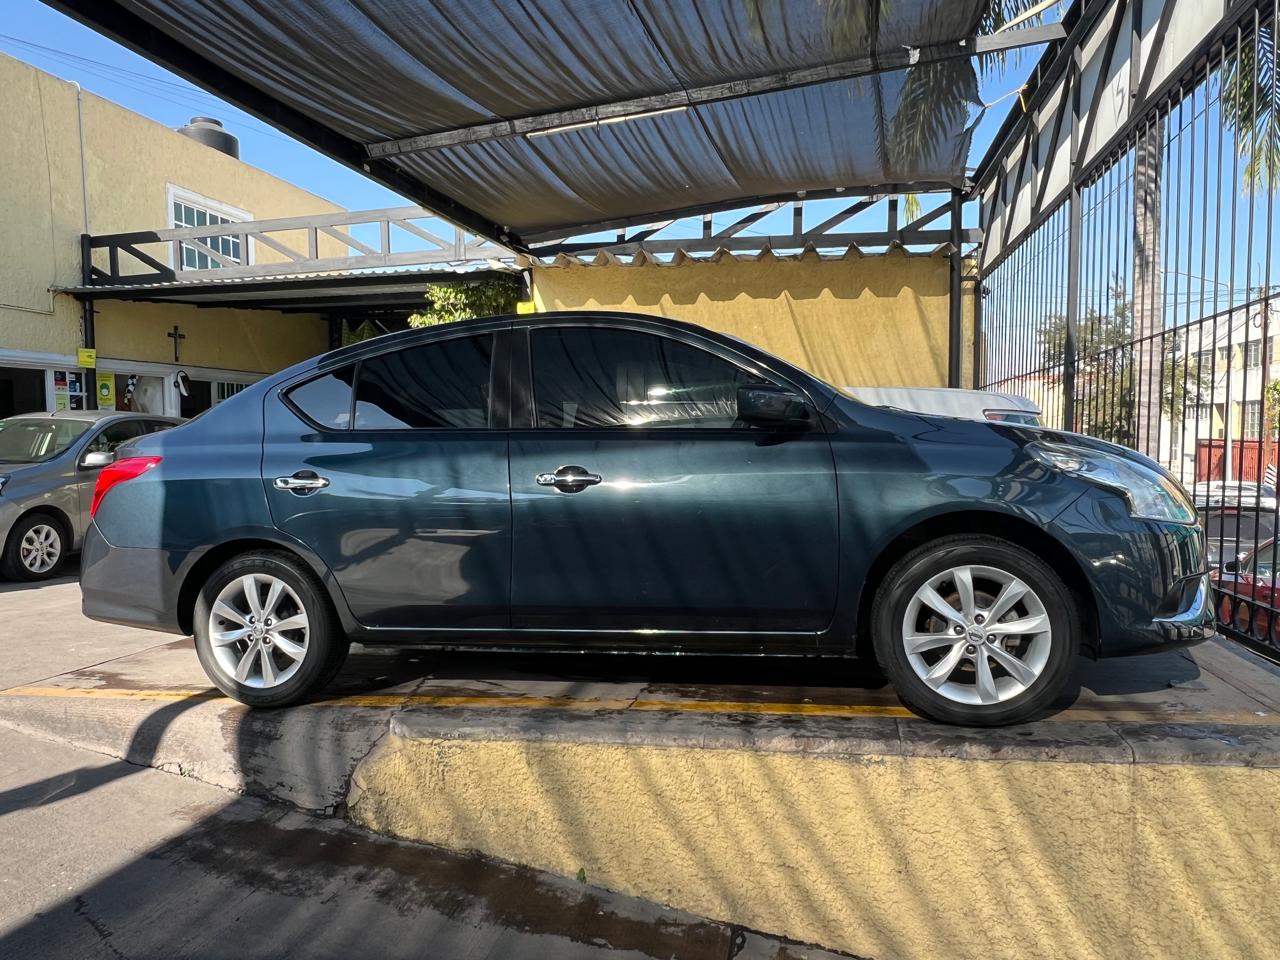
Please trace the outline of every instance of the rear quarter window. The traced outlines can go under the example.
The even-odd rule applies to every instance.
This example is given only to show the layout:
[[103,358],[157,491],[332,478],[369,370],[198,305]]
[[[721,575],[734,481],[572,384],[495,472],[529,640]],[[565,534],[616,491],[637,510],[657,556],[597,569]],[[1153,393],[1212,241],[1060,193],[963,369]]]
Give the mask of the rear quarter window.
[[290,404],[315,424],[328,429],[345,430],[350,428],[355,366],[351,364],[328,372],[292,388],[285,395]]

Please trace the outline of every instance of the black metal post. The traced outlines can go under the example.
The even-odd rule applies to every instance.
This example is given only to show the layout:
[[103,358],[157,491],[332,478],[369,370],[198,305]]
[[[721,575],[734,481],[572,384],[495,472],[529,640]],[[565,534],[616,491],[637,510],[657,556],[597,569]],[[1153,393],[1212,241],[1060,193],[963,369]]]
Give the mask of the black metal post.
[[[96,329],[94,303],[91,298],[83,297],[81,302],[83,347],[96,350]],[[90,287],[92,279],[92,249],[90,241],[90,234],[81,234],[81,260],[82,286]],[[85,408],[91,410],[97,409],[97,392],[96,369],[83,368],[81,372],[84,382]]]
[[1062,429],[1075,430],[1075,389],[1077,358],[1077,341],[1079,314],[1082,214],[1082,202],[1077,165],[1079,154],[1081,95],[1081,52],[1076,48],[1071,73],[1070,182],[1067,231],[1067,296],[1063,351],[1063,368]]
[[981,276],[976,276],[969,277],[973,284],[972,328],[973,326],[971,385],[974,390],[982,387],[984,383],[984,356],[985,352],[982,309],[983,301],[983,286]]
[[961,248],[962,240],[962,195],[960,190],[953,189],[950,198],[950,236],[951,252],[950,256],[948,386],[954,388],[960,387],[962,378],[963,327],[962,294],[963,261]]

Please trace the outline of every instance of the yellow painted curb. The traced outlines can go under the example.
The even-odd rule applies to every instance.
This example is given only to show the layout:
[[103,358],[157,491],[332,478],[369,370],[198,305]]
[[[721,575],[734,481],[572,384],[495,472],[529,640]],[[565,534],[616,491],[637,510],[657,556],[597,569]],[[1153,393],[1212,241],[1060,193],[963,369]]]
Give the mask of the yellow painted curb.
[[[838,718],[872,717],[911,720],[920,719],[902,706],[890,704],[849,704],[659,699],[598,698],[508,695],[451,695],[375,693],[320,699],[299,706],[313,708],[357,708],[450,707],[480,709],[554,709],[592,711],[624,710],[693,713],[816,716]],[[1073,707],[1043,719],[1050,722],[1080,721],[1177,724],[1208,724],[1269,726],[1280,723],[1280,715],[1269,711],[1233,711],[1210,713],[1179,713],[1154,709]],[[45,686],[27,686],[0,691],[0,697],[112,699],[169,702],[197,699],[225,699],[221,693],[210,688],[170,689],[76,688]]]

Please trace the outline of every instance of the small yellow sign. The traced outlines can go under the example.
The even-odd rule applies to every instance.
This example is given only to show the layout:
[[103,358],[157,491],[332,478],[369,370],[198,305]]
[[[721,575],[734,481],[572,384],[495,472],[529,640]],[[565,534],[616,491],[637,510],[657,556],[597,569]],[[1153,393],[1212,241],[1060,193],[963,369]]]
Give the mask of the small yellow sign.
[[115,378],[113,374],[100,374],[96,376],[97,388],[97,404],[99,409],[108,410],[114,410],[116,405],[115,388]]
[[536,313],[536,307],[534,301],[518,301],[516,307],[516,311],[518,315],[532,314]]
[[79,367],[87,369],[96,369],[96,348],[79,348],[77,355],[77,363]]

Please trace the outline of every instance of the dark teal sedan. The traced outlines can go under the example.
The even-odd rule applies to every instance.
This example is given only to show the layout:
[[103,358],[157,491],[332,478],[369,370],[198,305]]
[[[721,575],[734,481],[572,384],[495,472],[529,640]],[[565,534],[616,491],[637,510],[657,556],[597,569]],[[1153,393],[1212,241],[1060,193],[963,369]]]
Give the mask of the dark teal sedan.
[[383,337],[329,353],[260,382],[183,427],[138,440],[98,481],[83,562],[84,611],[92,618],[193,635],[212,683],[243,703],[264,707],[294,704],[326,685],[340,669],[351,641],[458,648],[875,657],[909,707],[939,721],[985,725],[1018,722],[1045,710],[1063,690],[1078,653],[1106,656],[1202,641],[1214,631],[1203,536],[1187,493],[1157,464],[1129,450],[1074,434],[1015,424],[951,419],[871,406],[744,342],[676,321],[623,314],[557,313],[470,321]]

